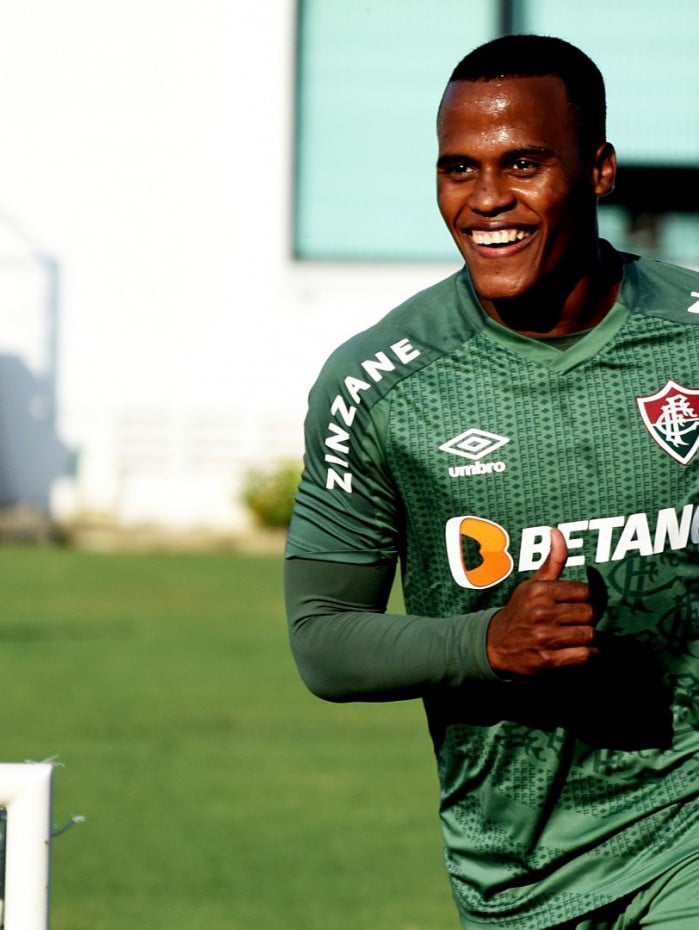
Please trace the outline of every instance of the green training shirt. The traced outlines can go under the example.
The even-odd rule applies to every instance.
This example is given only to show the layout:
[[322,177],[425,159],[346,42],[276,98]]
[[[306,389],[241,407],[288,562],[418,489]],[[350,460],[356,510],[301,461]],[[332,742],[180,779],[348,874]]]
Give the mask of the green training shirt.
[[[333,700],[422,695],[438,762],[446,862],[463,924],[532,929],[563,922],[623,896],[699,848],[699,452],[699,273],[624,255],[624,276],[618,300],[601,324],[564,351],[506,329],[483,313],[465,269],[408,301],[332,354],[311,393],[306,429],[306,463],[288,539],[287,559],[318,569],[318,585],[292,570],[293,630],[301,665],[315,666],[321,678],[339,680]],[[546,558],[550,526],[559,526],[569,545],[565,579],[599,571],[607,588],[608,607],[598,626],[601,656],[585,667],[509,682],[498,681],[488,670],[483,641],[489,618]],[[408,618],[384,616],[386,574],[400,560]],[[327,579],[346,578],[334,602]]]

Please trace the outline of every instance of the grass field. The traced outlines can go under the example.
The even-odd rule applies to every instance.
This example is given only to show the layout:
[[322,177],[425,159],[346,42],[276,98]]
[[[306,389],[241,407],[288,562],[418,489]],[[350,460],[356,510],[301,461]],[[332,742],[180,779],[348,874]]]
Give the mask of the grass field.
[[0,761],[13,762],[57,756],[62,764],[54,776],[54,822],[59,827],[75,814],[87,819],[53,841],[51,930],[374,930],[456,930],[457,923],[442,863],[437,816],[436,774],[420,705],[414,702],[388,705],[330,705],[305,692],[289,657],[280,593],[281,560],[225,555],[97,555],[68,550],[2,548],[0,552],[2,595],[0,630],[4,698],[0,710],[3,744]]

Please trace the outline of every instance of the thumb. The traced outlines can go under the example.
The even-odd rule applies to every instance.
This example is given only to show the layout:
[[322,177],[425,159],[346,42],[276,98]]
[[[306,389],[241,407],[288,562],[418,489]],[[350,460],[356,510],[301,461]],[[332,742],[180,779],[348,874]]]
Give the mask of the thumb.
[[535,573],[532,580],[555,581],[559,579],[565,566],[568,556],[568,548],[564,537],[560,530],[551,527],[550,534],[551,547],[548,556]]

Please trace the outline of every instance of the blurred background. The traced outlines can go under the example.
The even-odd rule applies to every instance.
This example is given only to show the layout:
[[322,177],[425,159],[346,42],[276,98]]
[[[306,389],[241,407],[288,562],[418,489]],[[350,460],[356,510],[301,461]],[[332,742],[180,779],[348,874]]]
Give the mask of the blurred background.
[[325,355],[342,339],[378,318],[414,291],[450,273],[460,263],[434,205],[435,109],[452,66],[472,47],[502,32],[546,32],[570,39],[591,55],[606,76],[609,100],[609,137],[617,145],[622,171],[615,199],[602,208],[602,231],[618,245],[682,264],[699,265],[699,55],[699,11],[694,0],[675,0],[660,8],[650,0],[591,0],[583,6],[547,0],[364,0],[262,0],[123,0],[119,4],[72,0],[5,0],[0,21],[0,506],[48,515],[75,536],[99,529],[159,527],[168,531],[236,535],[250,526],[250,513],[241,500],[248,474],[299,458],[306,393]]

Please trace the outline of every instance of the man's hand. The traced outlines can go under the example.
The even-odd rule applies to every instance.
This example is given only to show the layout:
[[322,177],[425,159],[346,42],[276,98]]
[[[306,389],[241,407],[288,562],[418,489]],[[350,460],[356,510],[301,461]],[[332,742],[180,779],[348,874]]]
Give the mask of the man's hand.
[[560,580],[568,555],[567,544],[561,532],[553,527],[551,531],[551,549],[548,557],[532,577],[518,586],[505,607],[493,616],[489,626],[487,638],[487,653],[492,669],[501,676],[521,675],[530,676],[545,670],[586,664],[598,651],[594,646],[596,613],[591,601],[589,586],[583,582]]

